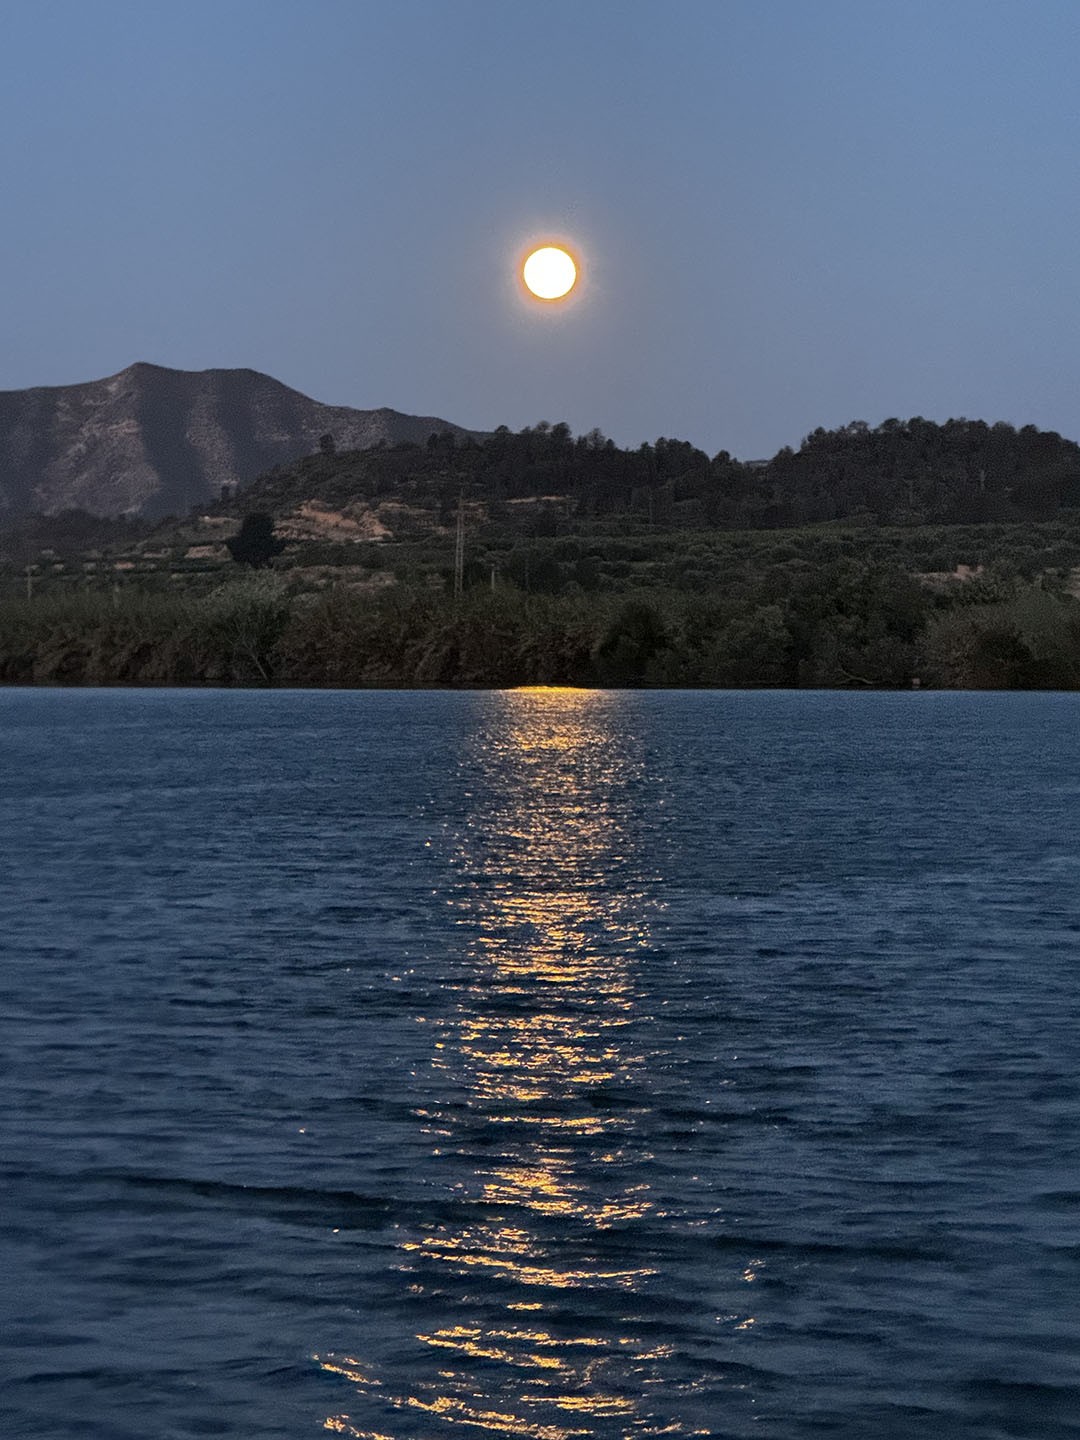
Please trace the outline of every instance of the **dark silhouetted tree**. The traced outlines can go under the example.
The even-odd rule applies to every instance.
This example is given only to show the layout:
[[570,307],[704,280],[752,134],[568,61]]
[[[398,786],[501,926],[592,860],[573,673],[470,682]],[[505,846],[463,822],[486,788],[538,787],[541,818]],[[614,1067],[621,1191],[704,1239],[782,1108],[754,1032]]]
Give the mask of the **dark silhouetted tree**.
[[245,516],[238,534],[225,542],[234,562],[257,568],[265,567],[284,547],[284,542],[275,536],[273,516],[260,512]]

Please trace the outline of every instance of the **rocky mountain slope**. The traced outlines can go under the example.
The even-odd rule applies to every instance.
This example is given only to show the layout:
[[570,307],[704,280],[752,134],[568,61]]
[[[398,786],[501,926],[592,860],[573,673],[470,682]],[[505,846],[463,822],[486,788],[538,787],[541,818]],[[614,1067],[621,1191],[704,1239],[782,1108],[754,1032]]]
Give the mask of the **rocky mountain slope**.
[[327,433],[341,450],[367,449],[381,442],[422,441],[435,432],[470,433],[441,419],[406,415],[389,409],[363,410],[321,404],[259,372],[246,369],[213,369],[191,373],[138,362],[112,377],[77,385],[0,392],[0,520],[10,522],[30,513],[52,514],[75,507],[95,515],[138,515],[150,518],[187,513],[192,506],[217,498],[225,485],[241,488],[263,472],[312,452]]

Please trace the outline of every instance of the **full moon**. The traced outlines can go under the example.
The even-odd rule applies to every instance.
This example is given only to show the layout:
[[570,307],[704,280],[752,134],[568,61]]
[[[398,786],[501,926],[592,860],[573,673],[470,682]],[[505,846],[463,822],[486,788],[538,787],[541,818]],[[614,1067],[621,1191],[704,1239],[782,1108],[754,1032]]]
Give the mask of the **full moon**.
[[558,300],[569,294],[577,279],[577,268],[571,255],[564,249],[554,246],[544,246],[532,252],[524,262],[522,275],[525,285],[534,296],[545,301]]

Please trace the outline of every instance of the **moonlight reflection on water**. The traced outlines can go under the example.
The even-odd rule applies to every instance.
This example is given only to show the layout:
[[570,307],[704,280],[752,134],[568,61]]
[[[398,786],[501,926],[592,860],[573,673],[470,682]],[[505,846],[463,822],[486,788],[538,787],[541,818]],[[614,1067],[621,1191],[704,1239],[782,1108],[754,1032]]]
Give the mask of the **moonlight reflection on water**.
[[[468,963],[455,984],[455,1015],[434,1044],[430,1104],[417,1110],[435,1154],[445,1159],[456,1212],[454,1222],[430,1224],[402,1243],[403,1269],[413,1290],[429,1302],[432,1322],[414,1338],[433,1353],[426,1371],[419,1351],[408,1392],[381,1400],[486,1433],[569,1440],[616,1416],[636,1434],[683,1433],[682,1425],[656,1419],[646,1397],[664,1382],[662,1364],[673,1348],[639,1332],[633,1299],[655,1268],[637,1262],[634,1227],[654,1206],[642,1169],[640,1070],[649,1062],[634,1029],[637,954],[648,944],[648,909],[627,808],[641,776],[641,748],[610,726],[611,698],[596,692],[540,689],[505,692],[473,743],[474,802],[459,838],[451,906],[467,942]],[[328,1423],[360,1436],[347,1415],[336,1415]],[[350,1359],[361,1391],[375,1380]],[[585,1303],[565,1304],[566,1290],[580,1291]]]

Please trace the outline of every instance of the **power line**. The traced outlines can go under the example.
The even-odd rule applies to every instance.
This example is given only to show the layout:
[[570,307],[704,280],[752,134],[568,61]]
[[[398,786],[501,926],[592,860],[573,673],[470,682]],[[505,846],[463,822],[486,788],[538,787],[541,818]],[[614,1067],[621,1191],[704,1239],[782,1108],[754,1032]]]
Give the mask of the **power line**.
[[463,496],[459,496],[456,530],[454,565],[454,598],[458,598],[463,594],[464,571],[465,536],[465,517]]

